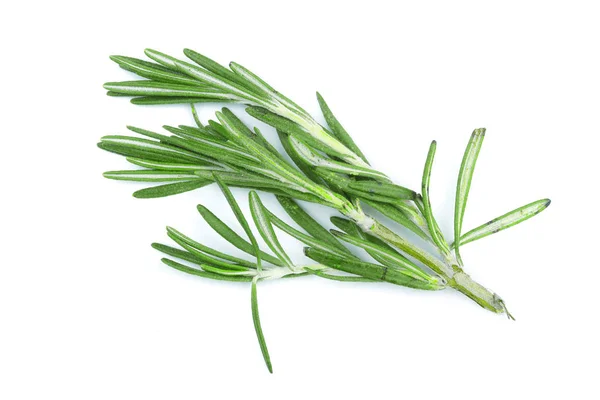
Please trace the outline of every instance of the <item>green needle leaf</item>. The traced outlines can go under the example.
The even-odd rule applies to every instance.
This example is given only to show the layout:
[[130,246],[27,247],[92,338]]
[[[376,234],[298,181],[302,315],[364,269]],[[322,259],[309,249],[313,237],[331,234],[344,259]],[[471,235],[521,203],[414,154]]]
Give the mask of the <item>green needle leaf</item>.
[[368,164],[368,162],[366,158],[347,132],[339,122],[332,112],[327,104],[321,95],[317,91],[317,97],[319,105],[326,121],[328,125],[331,130],[335,135],[342,143],[356,154]]
[[533,217],[545,210],[551,203],[550,199],[543,199],[531,203],[509,212],[486,223],[472,230],[461,236],[460,243],[462,245],[472,242],[514,226]]
[[426,161],[422,178],[422,192],[424,212],[428,227],[434,242],[441,252],[447,255],[449,254],[449,248],[446,241],[438,229],[438,225],[433,214],[430,199],[430,181],[432,168],[437,145],[435,140],[431,143]]
[[191,109],[194,120],[198,128],[200,129],[204,128],[204,126],[200,120],[200,118],[199,118],[195,104],[192,103],[190,106],[191,106]]
[[465,211],[475,166],[485,135],[485,128],[475,129],[472,134],[463,157],[457,184],[455,205],[454,228],[454,234],[455,252],[458,260],[461,265],[463,264],[460,252],[460,240],[464,215]]
[[277,129],[301,140],[316,149],[332,156],[342,158],[346,155],[337,151],[333,148],[324,143],[332,140],[336,142],[338,140],[324,131],[322,134],[330,136],[325,140],[319,140],[315,138],[305,129],[295,122],[280,115],[276,114],[265,108],[261,107],[252,106],[246,108],[246,112],[255,118]]
[[181,172],[142,170],[124,170],[122,171],[109,171],[104,173],[103,176],[109,179],[130,181],[151,182],[170,182],[183,181],[198,180],[198,176],[192,173],[187,174]]
[[241,98],[232,94],[224,92],[214,88],[208,87],[183,85],[165,82],[137,80],[137,81],[108,82],[103,85],[106,90],[132,96],[172,97],[191,97],[205,99],[212,99],[212,101],[241,101]]
[[321,264],[328,266],[328,267],[375,280],[384,281],[398,285],[414,288],[428,290],[435,290],[442,289],[444,286],[439,283],[426,282],[409,277],[402,271],[384,266],[341,257],[332,254],[315,248],[305,248],[304,252],[306,256]]
[[133,193],[134,197],[142,199],[156,198],[165,197],[190,191],[206,186],[212,183],[211,181],[201,179],[191,180],[192,181],[179,182],[163,185],[156,186],[139,190]]
[[256,277],[252,280],[251,297],[251,303],[252,315],[254,326],[259,344],[265,363],[270,373],[273,373],[273,371],[269,353],[261,326],[258,307],[257,286],[258,277]]
[[111,56],[110,59],[118,64],[122,68],[143,77],[159,81],[173,83],[179,83],[189,85],[200,86],[203,85],[199,82],[186,76],[175,70],[169,69],[157,64],[134,58],[122,56]]
[[227,281],[242,282],[248,282],[252,280],[252,277],[246,276],[231,276],[219,274],[208,272],[190,267],[172,260],[166,258],[162,258],[161,261],[166,265],[170,267],[189,274],[206,278],[217,280]]
[[276,196],[278,201],[285,211],[292,219],[295,222],[314,238],[326,243],[331,247],[336,249],[349,255],[352,253],[344,246],[325,228],[313,218],[292,199],[280,196]]
[[317,154],[298,138],[292,135],[290,138],[290,142],[292,146],[296,151],[298,155],[303,161],[309,165],[336,172],[354,176],[361,176],[384,181],[389,181],[386,175],[373,169],[349,164],[325,158]]
[[376,282],[376,280],[371,279],[358,276],[351,276],[339,275],[329,274],[320,270],[313,270],[309,268],[307,269],[310,273],[323,278],[336,281],[349,282]]
[[392,205],[369,200],[364,200],[366,204],[392,220],[397,223],[405,227],[420,237],[427,241],[432,241],[429,237],[417,224],[402,211]]
[[[234,100],[229,100],[223,99],[217,100],[213,98],[199,97],[189,97],[171,96],[167,97],[153,96],[143,96],[139,97],[135,97],[130,100],[132,104],[137,105],[159,105],[182,104],[205,103],[223,102],[230,103],[237,103],[240,101]],[[122,96],[131,96],[126,94],[122,94]]]
[[205,170],[211,171],[216,169],[219,167],[213,166],[208,166],[203,162],[199,162],[195,164],[173,163],[168,163],[156,161],[140,159],[131,157],[128,157],[126,160],[135,165],[155,170],[172,171],[186,172],[193,173],[200,170],[207,171]]
[[370,181],[357,181],[349,184],[349,188],[363,192],[389,197],[393,199],[398,199],[411,200],[415,199],[417,195],[414,191],[401,186],[390,183]]
[[334,230],[332,230],[332,234],[346,242],[374,253],[390,262],[394,265],[398,266],[405,274],[415,279],[427,281],[431,280],[431,276],[423,271],[418,267],[407,259],[391,249],[381,246],[367,240]]
[[[202,67],[227,81],[232,82],[244,87],[248,90],[255,92],[254,87],[250,85],[243,79],[238,75],[218,63],[203,55],[193,50],[189,49],[184,49],[184,54],[190,59]],[[259,92],[257,94],[261,93]]]
[[[232,270],[244,270],[247,268],[256,268],[256,264],[221,252],[199,243],[184,235],[178,231],[171,227],[167,227],[167,233],[169,237],[186,250],[198,258],[204,263]],[[224,260],[230,261],[228,262],[222,260]],[[236,264],[231,264],[232,262]]]
[[[199,204],[197,208],[200,213],[207,223],[221,236],[237,248],[251,255],[256,256],[256,247],[251,243],[245,240],[229,227],[209,210],[205,207]],[[280,260],[260,250],[260,258],[268,262],[278,266],[284,266]],[[253,235],[251,240],[255,239]]]
[[292,270],[295,270],[294,265],[289,257],[285,252],[280,244],[274,231],[267,211],[264,207],[258,195],[255,191],[250,191],[249,195],[250,207],[254,222],[262,237],[269,247],[286,266]]
[[150,140],[126,136],[112,135],[103,137],[98,145],[102,149],[128,157],[132,157],[147,160],[167,162],[196,163],[201,162],[205,162],[205,158],[191,152],[169,145]]
[[289,235],[302,242],[312,247],[318,248],[322,250],[327,251],[340,256],[344,257],[357,258],[345,248],[343,249],[346,251],[341,251],[327,243],[305,234],[295,229],[283,221],[273,214],[267,210],[270,222]]
[[[398,257],[408,261],[403,255],[383,241],[375,237],[365,233],[351,220],[335,216],[330,219],[335,226],[354,238],[365,240],[388,251],[390,253]],[[392,258],[383,256],[378,252],[369,249],[365,249],[370,256],[380,263],[389,267],[401,268],[402,264],[395,263]]]

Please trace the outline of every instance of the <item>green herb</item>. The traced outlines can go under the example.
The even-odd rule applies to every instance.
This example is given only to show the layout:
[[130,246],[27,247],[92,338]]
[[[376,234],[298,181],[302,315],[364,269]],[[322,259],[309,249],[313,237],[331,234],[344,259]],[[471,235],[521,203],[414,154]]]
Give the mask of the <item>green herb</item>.
[[[475,282],[464,272],[461,246],[518,224],[538,214],[550,205],[550,200],[544,199],[518,208],[462,235],[463,222],[475,167],[486,129],[475,129],[464,154],[456,190],[453,244],[447,242],[433,213],[429,191],[436,144],[432,142],[425,162],[420,193],[394,183],[383,173],[373,168],[321,96],[316,94],[327,125],[322,126],[302,108],[243,66],[232,62],[227,68],[192,50],[183,51],[190,61],[181,60],[153,50],[145,50],[150,61],[120,56],[110,57],[121,67],[140,76],[143,80],[106,83],[105,87],[111,96],[130,96],[135,105],[190,103],[196,126],[165,126],[166,135],[129,126],[137,136],[104,136],[98,145],[102,149],[125,156],[138,169],[107,172],[104,176],[110,179],[162,183],[133,193],[138,198],[164,197],[217,183],[248,239],[244,238],[203,205],[198,205],[198,211],[213,230],[234,246],[252,256],[253,260],[236,257],[204,245],[172,228],[167,228],[168,235],[181,249],[157,243],[153,247],[171,258],[161,259],[167,266],[204,278],[251,283],[251,311],[260,348],[267,367],[272,373],[272,365],[259,318],[256,284],[262,280],[313,275],[327,279],[358,282],[380,281],[422,290],[456,289],[486,309],[513,318],[498,295]],[[200,122],[194,103],[244,103],[248,114],[276,129],[285,152],[294,164],[267,141],[258,129],[251,130],[227,107],[216,113],[217,121]],[[344,218],[334,216],[330,221],[342,231],[326,229],[304,210],[296,200],[317,203],[337,210]],[[249,202],[253,223],[269,249],[261,250],[249,224],[230,190],[230,186],[250,188]],[[313,261],[307,263],[292,261],[279,241],[274,227],[307,245],[304,254]],[[288,224],[265,207],[255,190],[275,194],[283,209],[300,228]],[[416,234],[418,244],[403,233],[392,230],[376,218],[378,213]],[[373,261],[361,260],[350,248],[364,249]],[[437,251],[431,252],[422,245],[433,245]]]

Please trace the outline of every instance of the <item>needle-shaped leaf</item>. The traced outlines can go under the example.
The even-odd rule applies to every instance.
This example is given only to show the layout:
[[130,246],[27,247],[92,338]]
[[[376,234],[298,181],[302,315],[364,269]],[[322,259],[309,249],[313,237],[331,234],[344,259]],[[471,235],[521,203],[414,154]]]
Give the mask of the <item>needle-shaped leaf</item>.
[[361,200],[368,200],[394,204],[400,200],[363,191],[356,190],[351,188],[350,185],[354,180],[338,173],[334,172],[329,169],[320,167],[315,167],[314,169],[315,173],[323,179],[328,185],[336,190],[336,191],[352,195],[352,196]]
[[118,64],[122,68],[128,71],[135,73],[140,76],[146,78],[164,82],[179,83],[198,86],[202,84],[196,80],[190,78],[175,70],[166,68],[164,66],[146,61],[134,58],[122,56],[111,56],[110,59]]
[[175,162],[196,163],[200,161],[205,161],[205,157],[200,156],[192,152],[169,145],[150,140],[127,136],[111,135],[109,136],[104,136],[98,146],[105,150],[125,156],[149,160],[168,162]]
[[188,266],[166,258],[162,258],[161,261],[166,265],[170,267],[189,274],[211,279],[218,280],[226,281],[243,282],[248,282],[252,281],[252,277],[248,276],[230,276],[208,272],[198,269],[193,268]]
[[[224,183],[230,186],[249,188],[255,188],[263,190],[275,189],[284,190],[290,189],[291,185],[272,179],[257,175],[252,174],[248,172],[222,172],[218,171],[217,173]],[[206,171],[196,171],[195,174],[200,178],[214,180],[212,177],[212,172]]]
[[461,236],[460,243],[462,245],[472,242],[493,234],[509,228],[527,220],[535,216],[545,210],[552,202],[548,199],[543,199],[531,203],[511,211],[484,224],[472,230]]
[[299,139],[292,135],[290,138],[290,142],[301,159],[308,164],[317,167],[333,171],[337,173],[341,173],[354,176],[359,176],[371,178],[384,181],[389,181],[389,178],[385,174],[366,167],[359,166],[337,161],[320,156]]
[[369,200],[365,200],[365,203],[393,221],[405,227],[417,235],[425,240],[429,241],[431,240],[427,234],[410,218],[403,212],[397,208],[392,205],[384,203]]
[[[140,97],[135,97],[130,100],[132,104],[139,105],[159,105],[182,104],[205,103],[223,102],[228,103],[238,103],[242,101],[236,100],[227,100],[223,99],[217,100],[213,98],[199,97],[191,97],[171,96],[167,97],[155,96],[142,96]],[[131,95],[124,94],[121,96],[129,96]]]
[[266,104],[273,105],[278,103],[282,104],[287,108],[300,115],[309,116],[304,110],[291,100],[277,91],[255,74],[246,68],[234,62],[230,62],[229,66],[238,76],[244,80],[255,89],[254,91],[262,94],[262,97],[266,99]]
[[[234,231],[208,209],[202,205],[198,204],[197,209],[207,223],[222,237],[236,247],[250,255],[256,256],[256,252],[254,244],[245,240]],[[278,258],[272,256],[260,250],[260,258],[263,260],[278,266],[284,266]],[[253,235],[251,240],[255,240]],[[248,225],[248,230],[250,229]]]
[[336,249],[344,253],[351,255],[351,252],[344,246],[325,228],[313,218],[299,205],[292,199],[280,196],[275,196],[286,213],[301,227],[311,236],[318,240],[326,243],[331,247]]
[[[227,142],[227,140],[221,136],[214,135],[212,132],[205,128],[198,128],[184,125],[180,125],[177,127],[181,130],[177,133],[184,133],[196,137],[214,140],[221,142]],[[232,142],[228,144],[233,145]]]
[[237,84],[244,87],[248,90],[255,91],[252,85],[248,85],[247,81],[243,79],[232,71],[209,58],[193,50],[189,49],[184,49],[184,54],[190,59],[202,67],[220,77],[229,81]]
[[159,243],[152,243],[151,247],[167,255],[183,260],[190,262],[199,266],[204,262],[203,259],[197,257],[192,253],[188,251],[177,248]]
[[355,143],[347,132],[339,122],[332,112],[327,104],[321,95],[317,91],[317,97],[319,105],[326,121],[330,129],[341,142],[366,162],[367,164],[368,162],[366,158],[359,148]]
[[269,247],[286,266],[292,270],[294,270],[294,265],[289,257],[285,252],[280,244],[274,231],[267,211],[264,207],[258,195],[255,191],[250,191],[249,195],[250,207],[254,222],[262,237]]
[[374,253],[381,257],[390,261],[402,269],[405,274],[413,278],[428,281],[432,278],[430,275],[426,273],[406,258],[387,248],[376,244],[365,239],[360,238],[341,232],[332,229],[332,233],[337,237],[346,242]]
[[376,280],[365,278],[360,276],[348,275],[338,275],[330,274],[321,270],[306,268],[310,273],[323,278],[336,281],[347,282],[376,282]]
[[[335,226],[347,234],[355,238],[368,241],[384,249],[398,257],[406,259],[403,255],[383,241],[375,237],[365,233],[351,220],[335,216],[330,219]],[[394,262],[392,258],[383,256],[378,252],[367,249],[364,250],[377,261],[384,265],[398,268],[403,266]]]
[[198,171],[200,170],[207,171],[211,171],[219,169],[215,166],[207,166],[206,163],[200,162],[195,164],[179,163],[170,163],[148,160],[140,159],[132,157],[128,157],[126,160],[135,165],[155,170],[170,171],[174,171],[194,173],[194,171]]
[[416,193],[412,190],[406,188],[392,183],[371,181],[357,181],[349,183],[349,188],[363,192],[389,197],[395,199],[412,200],[416,198]]
[[135,170],[123,170],[121,171],[109,171],[104,173],[103,176],[109,179],[130,181],[153,182],[170,182],[183,181],[198,180],[198,176],[192,173],[187,173],[172,171]]
[[464,215],[468,198],[475,166],[485,135],[485,128],[475,129],[472,134],[464,155],[459,173],[456,191],[454,223],[454,242],[455,251],[458,262],[462,265],[462,259],[460,253],[460,240]]
[[251,106],[246,108],[246,112],[255,118],[265,123],[294,137],[298,138],[312,147],[327,154],[342,158],[346,155],[337,150],[338,145],[346,149],[338,140],[323,130],[322,137],[316,138],[307,130],[295,122],[291,120],[262,107]]
[[142,199],[157,198],[170,196],[194,190],[208,185],[212,183],[212,181],[201,179],[196,179],[194,180],[174,183],[156,186],[139,190],[133,193],[134,197]]
[[261,326],[259,313],[258,306],[257,289],[257,285],[258,277],[256,277],[252,280],[251,297],[251,306],[253,322],[259,344],[265,363],[270,373],[273,373],[273,371],[269,353]]
[[[262,266],[261,257],[276,265],[281,265],[276,263],[279,260],[261,251],[252,231],[244,215],[230,190],[222,181],[217,174],[213,173],[214,178],[223,193],[239,223],[243,228],[251,243],[251,248],[257,260],[257,267],[259,274],[262,270]],[[214,217],[219,221],[218,218]]]
[[211,99],[214,101],[239,101],[241,98],[232,94],[224,92],[211,87],[197,87],[166,82],[160,82],[152,80],[140,80],[136,81],[108,82],[103,85],[105,89],[111,91],[132,96],[172,97],[190,97],[206,99]]
[[429,282],[418,280],[406,275],[403,270],[394,269],[385,266],[347,258],[340,257],[324,251],[314,248],[304,248],[305,255],[315,261],[331,268],[357,275],[374,280],[384,281],[398,285],[427,290],[435,290],[442,289],[443,285],[437,282]]
[[346,249],[342,251],[326,242],[322,241],[311,236],[303,233],[292,227],[280,219],[271,212],[267,211],[271,223],[289,235],[309,246],[313,247],[345,257],[356,258],[355,256]]
[[204,126],[200,120],[195,104],[192,103],[190,106],[191,106],[191,113],[192,111],[193,118],[198,128],[200,129],[204,128]]
[[256,264],[240,258],[226,254],[199,243],[184,235],[180,232],[171,227],[167,227],[167,233],[170,238],[185,249],[199,258],[205,263],[233,270],[243,270],[246,268],[256,268]]
[[324,180],[315,172],[313,166],[305,162],[299,155],[291,143],[291,136],[288,134],[280,130],[277,130],[278,135],[281,143],[285,151],[297,167],[310,179],[314,182],[321,184],[326,184]]
[[427,223],[429,231],[435,244],[439,249],[439,250],[445,254],[449,254],[449,248],[446,241],[438,229],[437,223],[433,214],[430,198],[430,183],[431,173],[437,145],[435,140],[431,142],[424,168],[422,179],[422,195],[423,199],[424,213]]

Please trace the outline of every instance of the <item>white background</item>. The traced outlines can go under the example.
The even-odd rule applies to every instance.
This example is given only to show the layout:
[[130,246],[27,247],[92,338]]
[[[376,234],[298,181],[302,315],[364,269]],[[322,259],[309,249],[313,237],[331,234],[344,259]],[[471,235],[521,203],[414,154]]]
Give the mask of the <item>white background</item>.
[[[600,90],[599,13],[593,2],[379,2],[254,2],[215,2],[5,2],[0,9],[2,92],[0,318],[0,399],[82,399],[359,398],[454,399],[560,398],[597,399],[598,339],[597,185]],[[548,196],[554,202],[547,211],[523,225],[464,247],[463,254],[470,275],[502,295],[517,321],[489,313],[455,292],[423,293],[386,284],[347,284],[311,278],[263,283],[259,288],[261,316],[275,371],[271,376],[264,367],[251,322],[249,285],[205,281],[165,267],[150,242],[168,243],[164,229],[167,224],[221,249],[231,249],[212,234],[194,209],[199,201],[231,224],[235,220],[215,187],[160,200],[135,200],[130,193],[145,185],[104,180],[102,171],[128,168],[125,159],[96,149],[96,141],[105,134],[124,134],[126,123],[156,130],[163,124],[191,124],[186,106],[141,107],[105,95],[101,83],[132,78],[107,59],[112,53],[140,57],[147,46],[178,56],[188,46],[223,63],[234,60],[248,67],[314,114],[319,113],[314,93],[318,89],[375,166],[399,182],[417,189],[429,141],[439,140],[432,181],[432,199],[443,229],[450,237],[454,182],[464,147],[473,128],[484,126],[489,130],[475,175],[465,223],[467,229],[523,204]],[[300,243],[282,239],[293,258],[302,263]],[[323,223],[334,212],[316,208]],[[204,121],[218,108],[202,106]],[[234,191],[245,205],[246,190]],[[264,201],[281,213],[269,195]]]

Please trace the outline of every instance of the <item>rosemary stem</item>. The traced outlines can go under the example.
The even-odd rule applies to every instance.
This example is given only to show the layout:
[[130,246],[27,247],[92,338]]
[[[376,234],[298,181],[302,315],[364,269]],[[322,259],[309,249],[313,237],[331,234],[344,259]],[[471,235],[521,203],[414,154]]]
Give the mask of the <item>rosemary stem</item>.
[[368,232],[369,233],[407,253],[421,262],[444,278],[449,286],[465,295],[487,310],[497,313],[503,313],[507,311],[503,301],[498,295],[476,282],[457,265],[450,265],[441,261],[427,252],[410,243],[379,222],[375,220]]

